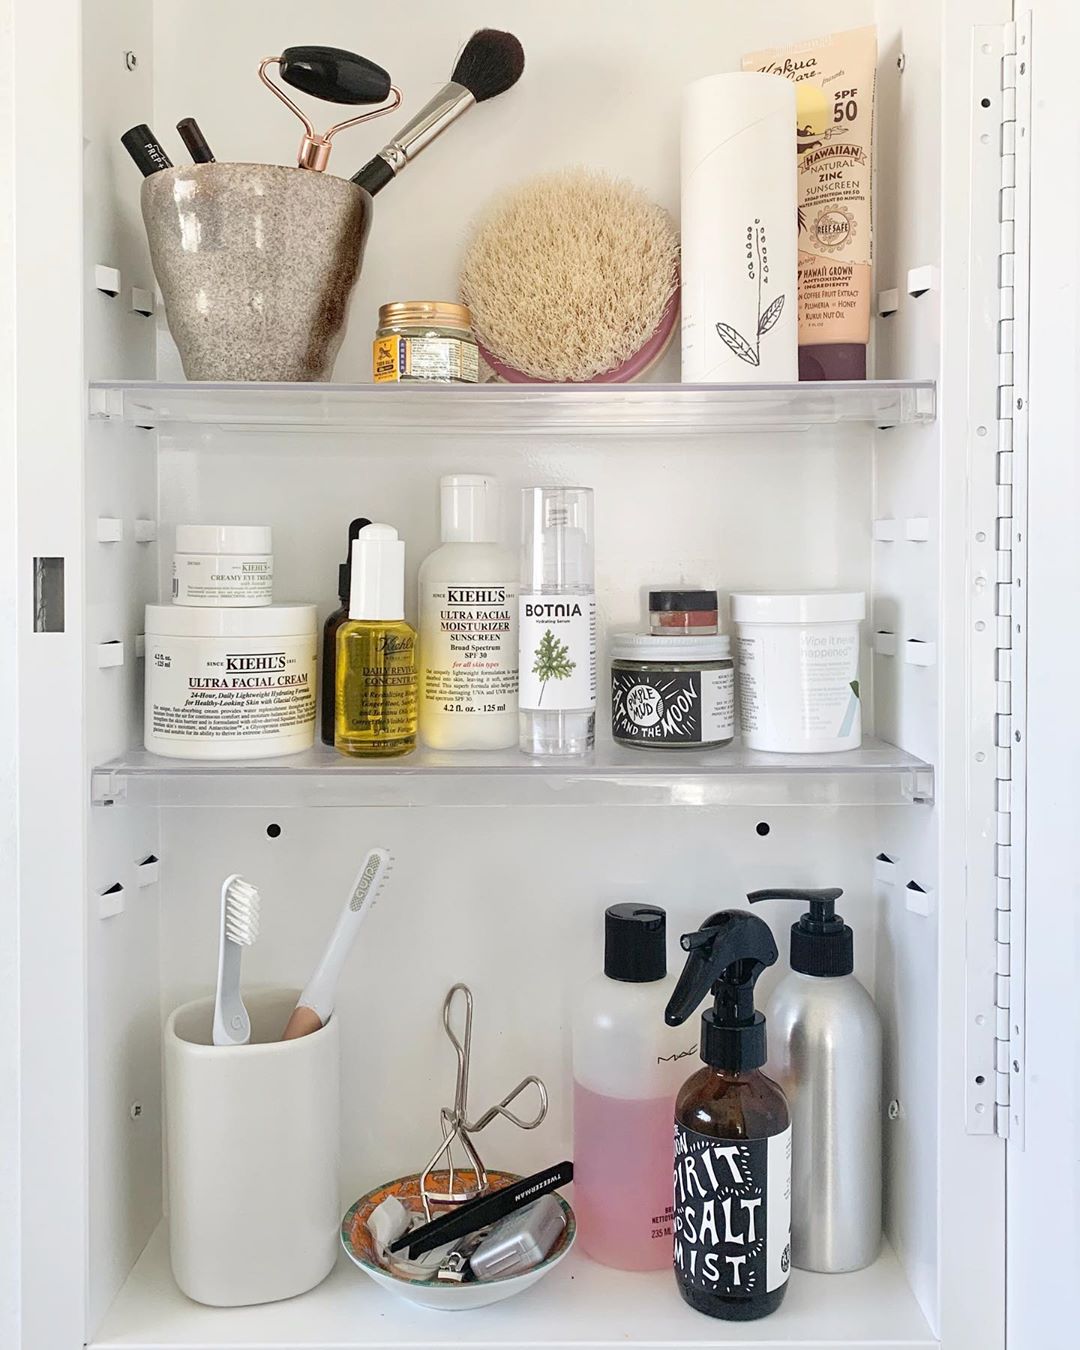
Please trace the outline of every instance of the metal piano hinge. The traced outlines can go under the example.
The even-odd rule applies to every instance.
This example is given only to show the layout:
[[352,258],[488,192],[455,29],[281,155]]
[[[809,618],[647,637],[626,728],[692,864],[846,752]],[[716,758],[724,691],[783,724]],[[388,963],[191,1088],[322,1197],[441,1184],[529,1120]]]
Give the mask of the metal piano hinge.
[[996,924],[995,928],[994,1129],[1000,1137],[1022,1140],[1023,936],[1023,738],[1026,593],[1024,589],[1026,482],[1027,260],[1029,162],[1026,135],[1029,100],[1027,63],[1030,55],[1025,26],[1005,24],[1001,72],[999,227],[997,354],[998,378],[997,498],[995,603],[996,629],[995,674],[996,703],[995,724],[996,770],[995,831]]

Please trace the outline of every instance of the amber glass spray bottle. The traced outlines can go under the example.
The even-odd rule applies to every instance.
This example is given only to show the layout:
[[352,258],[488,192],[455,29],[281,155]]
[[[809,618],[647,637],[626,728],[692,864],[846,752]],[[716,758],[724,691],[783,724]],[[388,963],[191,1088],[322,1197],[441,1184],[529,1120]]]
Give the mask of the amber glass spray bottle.
[[765,1019],[754,1007],[754,984],[763,970],[777,960],[777,948],[769,927],[755,915],[732,909],[712,915],[699,930],[680,939],[688,958],[665,1015],[669,1025],[681,1025],[711,991],[716,1002],[702,1014],[700,1052],[706,1066],[690,1077],[677,1096],[675,1111],[675,1175],[674,1271],[683,1299],[697,1311],[726,1320],[752,1320],[774,1312],[783,1300],[790,1268],[791,1133],[788,1106],[781,1089],[759,1069],[767,1061]]

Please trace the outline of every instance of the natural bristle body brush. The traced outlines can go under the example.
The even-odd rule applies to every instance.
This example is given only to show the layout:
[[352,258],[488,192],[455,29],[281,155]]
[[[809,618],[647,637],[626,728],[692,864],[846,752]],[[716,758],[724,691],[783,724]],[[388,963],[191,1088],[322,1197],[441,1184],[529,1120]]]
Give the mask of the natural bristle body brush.
[[480,216],[467,241],[460,278],[460,299],[468,306],[481,353],[499,378],[511,382],[623,382],[641,377],[663,353],[675,329],[679,303],[679,238],[670,214],[635,185],[589,169],[577,168],[542,174],[497,197]]
[[307,1035],[320,1029],[330,1017],[340,974],[361,923],[374,906],[391,869],[392,860],[386,849],[376,848],[367,854],[354,881],[331,938],[313,974],[307,983],[286,1026],[282,1039],[287,1040]]
[[214,1046],[239,1046],[248,1044],[251,1032],[249,1016],[241,998],[240,985],[241,954],[244,947],[253,945],[259,935],[259,917],[260,897],[256,887],[238,874],[227,877],[221,890],[219,957],[212,1037]]
[[524,68],[524,52],[520,41],[511,33],[493,29],[480,29],[471,37],[460,54],[448,84],[385,146],[353,176],[352,180],[374,195],[384,187],[449,126],[471,107],[505,92],[519,80]]

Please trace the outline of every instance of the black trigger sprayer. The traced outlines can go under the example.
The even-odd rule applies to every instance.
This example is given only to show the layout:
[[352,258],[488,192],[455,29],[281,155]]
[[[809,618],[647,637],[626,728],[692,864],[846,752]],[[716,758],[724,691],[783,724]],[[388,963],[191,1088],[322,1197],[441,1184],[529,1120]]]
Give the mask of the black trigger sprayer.
[[778,959],[778,950],[770,928],[760,918],[744,911],[732,910],[715,913],[695,932],[682,936],[680,945],[689,955],[664,1017],[670,1026],[684,1023],[710,992],[715,1005],[702,1013],[701,1056],[705,1063],[715,1068],[734,1071],[757,1068],[766,1061],[765,1019],[754,1007],[754,991],[758,976]]

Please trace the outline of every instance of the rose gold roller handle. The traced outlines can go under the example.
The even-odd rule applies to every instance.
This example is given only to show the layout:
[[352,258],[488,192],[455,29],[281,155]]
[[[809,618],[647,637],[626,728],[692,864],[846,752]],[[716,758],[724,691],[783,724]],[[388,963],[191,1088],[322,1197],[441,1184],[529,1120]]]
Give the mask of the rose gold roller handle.
[[318,133],[310,119],[282,89],[271,81],[267,73],[267,67],[275,64],[281,67],[286,57],[274,56],[261,61],[258,72],[261,80],[268,89],[289,108],[304,126],[304,134],[301,141],[297,158],[297,167],[323,173],[327,166],[333,137],[340,131],[382,116],[392,111],[400,105],[402,97],[400,90],[391,83],[387,101],[381,106],[336,124],[323,133]]

